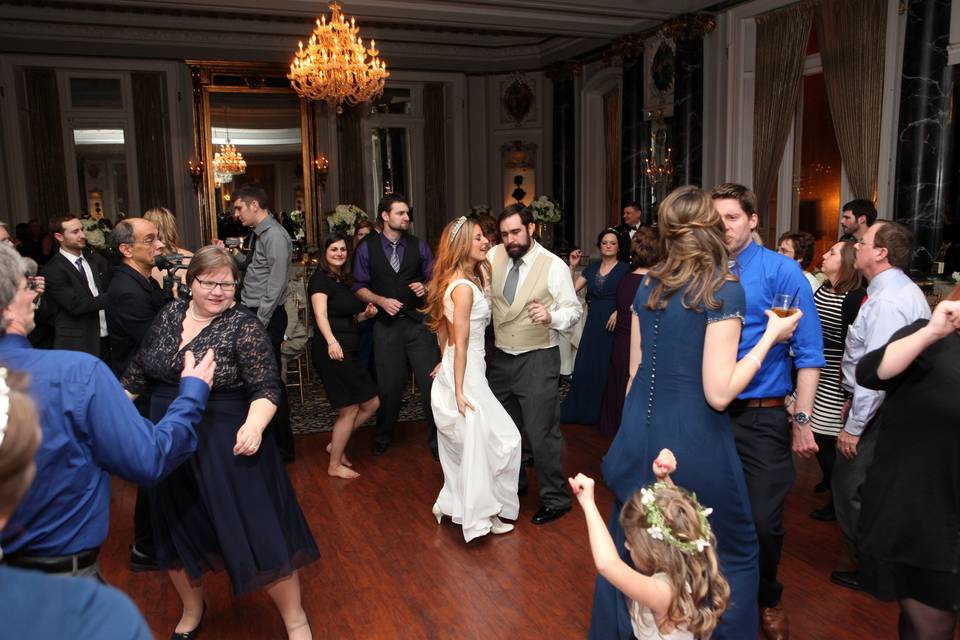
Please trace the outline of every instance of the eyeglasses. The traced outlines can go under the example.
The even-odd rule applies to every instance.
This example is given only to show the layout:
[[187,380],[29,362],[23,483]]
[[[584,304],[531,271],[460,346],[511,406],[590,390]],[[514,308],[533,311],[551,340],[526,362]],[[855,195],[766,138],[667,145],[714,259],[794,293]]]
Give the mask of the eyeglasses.
[[25,278],[25,288],[32,291],[36,291],[38,287],[38,283],[36,281],[35,277],[27,275]]
[[236,288],[238,283],[233,281],[225,282],[203,280],[197,277],[196,280],[202,289],[208,291],[213,291],[218,285],[222,291],[227,292],[234,291]]
[[158,236],[150,235],[140,240],[134,240],[129,244],[141,244],[149,246],[155,244],[159,240]]

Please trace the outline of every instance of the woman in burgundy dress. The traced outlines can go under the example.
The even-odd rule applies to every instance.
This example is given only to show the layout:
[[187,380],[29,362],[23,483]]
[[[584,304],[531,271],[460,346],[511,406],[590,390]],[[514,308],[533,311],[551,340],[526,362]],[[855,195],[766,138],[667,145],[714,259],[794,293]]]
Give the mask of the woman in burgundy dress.
[[625,275],[618,285],[616,296],[617,322],[614,330],[613,343],[609,366],[609,372],[602,399],[599,428],[601,433],[608,436],[615,435],[620,425],[622,409],[624,404],[626,387],[629,377],[629,353],[630,349],[631,307],[640,284],[647,271],[661,259],[659,235],[654,227],[644,226],[636,231],[631,241],[630,261],[631,272]]

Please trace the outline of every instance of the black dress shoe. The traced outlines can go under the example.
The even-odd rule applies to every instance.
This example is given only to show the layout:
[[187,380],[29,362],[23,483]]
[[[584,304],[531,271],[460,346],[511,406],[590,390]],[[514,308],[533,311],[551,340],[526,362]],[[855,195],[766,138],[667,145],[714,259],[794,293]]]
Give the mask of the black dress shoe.
[[820,521],[829,522],[836,521],[836,515],[833,503],[831,503],[823,507],[815,510],[810,513],[810,518]]
[[559,509],[552,509],[545,506],[542,506],[535,514],[532,519],[533,523],[538,525],[548,523],[558,519],[570,511],[570,507]]
[[389,447],[389,443],[381,442],[374,442],[372,449],[372,455],[377,456],[383,455]]
[[152,571],[159,569],[155,556],[151,553],[143,553],[134,546],[131,547],[129,567],[132,572]]
[[192,631],[180,633],[174,632],[171,636],[171,640],[194,640],[197,638],[200,631],[207,607],[205,601],[203,604],[203,608],[200,619],[196,627]]
[[833,583],[850,589],[863,591],[863,588],[859,581],[858,573],[855,571],[833,571],[830,575],[830,579]]

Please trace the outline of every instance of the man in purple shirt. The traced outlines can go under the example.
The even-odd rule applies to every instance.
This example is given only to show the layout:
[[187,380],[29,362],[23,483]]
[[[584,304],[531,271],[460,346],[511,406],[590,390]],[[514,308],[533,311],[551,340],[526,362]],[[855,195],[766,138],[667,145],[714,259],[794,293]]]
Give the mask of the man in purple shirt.
[[440,358],[437,341],[424,324],[424,315],[419,309],[423,306],[427,283],[432,275],[434,258],[428,245],[408,232],[410,221],[409,204],[401,194],[389,194],[381,200],[378,207],[378,219],[382,226],[382,233],[371,233],[359,246],[355,256],[353,289],[359,299],[376,305],[382,312],[376,315],[373,333],[375,365],[379,388],[380,402],[373,448],[373,455],[382,455],[392,442],[393,427],[398,418],[408,367],[413,370],[425,414],[431,428],[429,442],[434,458],[438,458],[435,427],[430,406],[431,372]]

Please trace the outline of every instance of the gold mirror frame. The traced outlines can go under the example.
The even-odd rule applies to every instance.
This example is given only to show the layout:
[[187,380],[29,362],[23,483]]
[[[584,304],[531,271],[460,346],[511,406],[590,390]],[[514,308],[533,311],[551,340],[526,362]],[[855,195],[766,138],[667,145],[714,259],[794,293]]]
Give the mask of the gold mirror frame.
[[[209,244],[217,234],[217,209],[212,164],[214,155],[211,130],[210,93],[281,93],[295,95],[286,77],[287,70],[280,65],[265,63],[187,60],[193,82],[194,121],[194,156],[202,161],[205,171],[195,181],[201,224],[201,238],[204,245]],[[319,187],[313,164],[313,150],[315,145],[313,105],[302,98],[298,98],[300,107],[301,158],[303,171],[305,244],[315,247],[320,237],[317,211]]]

